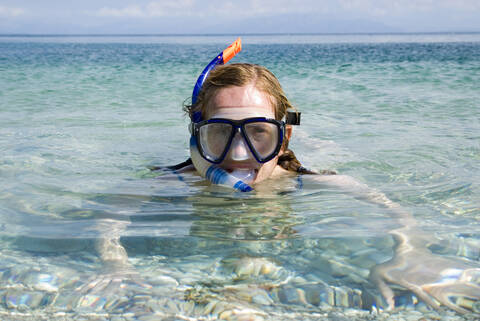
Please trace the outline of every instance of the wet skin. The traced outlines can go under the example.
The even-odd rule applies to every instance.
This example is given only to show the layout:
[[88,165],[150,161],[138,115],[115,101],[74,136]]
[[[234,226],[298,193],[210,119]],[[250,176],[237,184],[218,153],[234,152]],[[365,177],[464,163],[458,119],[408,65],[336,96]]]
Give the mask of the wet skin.
[[396,243],[394,255],[391,260],[375,266],[371,269],[370,276],[371,281],[375,284],[386,301],[388,309],[393,309],[395,305],[395,294],[392,288],[400,286],[411,291],[421,300],[435,309],[439,310],[444,306],[461,313],[480,313],[480,264],[457,257],[441,256],[431,252],[429,246],[436,243],[437,239],[431,233],[425,232],[418,226],[414,217],[398,204],[390,200],[383,194],[345,175],[332,175],[328,176],[314,176],[317,181],[338,187],[359,199],[385,207],[388,214],[398,222],[402,227],[388,232],[394,237]]
[[480,312],[480,265],[471,262],[457,257],[446,257],[433,254],[428,248],[429,243],[433,240],[432,236],[410,227],[406,227],[389,232],[395,237],[396,242],[395,255],[391,260],[376,266],[371,271],[370,278],[377,286],[386,300],[389,308],[394,308],[394,293],[389,284],[396,284],[412,291],[417,297],[437,310],[443,305],[460,313]]

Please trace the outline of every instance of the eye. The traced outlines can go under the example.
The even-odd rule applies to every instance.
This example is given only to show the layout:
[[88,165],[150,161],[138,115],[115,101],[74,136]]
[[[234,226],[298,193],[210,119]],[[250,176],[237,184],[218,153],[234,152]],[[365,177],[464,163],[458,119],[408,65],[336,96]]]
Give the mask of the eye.
[[260,140],[271,139],[271,137],[273,129],[270,124],[266,123],[251,123],[246,126],[246,130],[248,137],[252,140]]
[[209,124],[207,125],[208,135],[213,136],[225,136],[230,134],[231,130],[231,126],[227,124],[219,123],[212,123],[214,124]]
[[266,133],[267,131],[267,129],[261,126],[254,126],[250,131],[255,134],[259,134]]

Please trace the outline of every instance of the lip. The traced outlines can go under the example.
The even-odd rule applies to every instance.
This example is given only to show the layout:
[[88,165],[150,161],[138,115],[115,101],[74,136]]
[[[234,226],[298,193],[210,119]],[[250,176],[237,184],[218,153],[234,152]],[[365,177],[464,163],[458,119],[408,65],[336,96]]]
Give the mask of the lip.
[[243,181],[245,183],[250,184],[254,183],[257,177],[258,173],[258,169],[253,168],[249,167],[247,168],[237,167],[235,168],[229,168],[225,169],[228,173],[239,180]]

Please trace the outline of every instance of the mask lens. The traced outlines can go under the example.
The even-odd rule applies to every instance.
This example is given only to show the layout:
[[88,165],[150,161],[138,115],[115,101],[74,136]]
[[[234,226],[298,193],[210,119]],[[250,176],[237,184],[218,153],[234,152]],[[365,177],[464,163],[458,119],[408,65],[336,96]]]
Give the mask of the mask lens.
[[264,159],[272,155],[275,151],[277,147],[279,140],[279,128],[276,124],[267,122],[252,122],[244,125],[244,129],[245,133],[249,140],[251,145],[255,150],[258,156],[262,159]]
[[206,157],[213,161],[217,161],[221,157],[225,150],[229,141],[232,131],[232,125],[225,123],[207,123],[199,128],[199,141],[203,152]]

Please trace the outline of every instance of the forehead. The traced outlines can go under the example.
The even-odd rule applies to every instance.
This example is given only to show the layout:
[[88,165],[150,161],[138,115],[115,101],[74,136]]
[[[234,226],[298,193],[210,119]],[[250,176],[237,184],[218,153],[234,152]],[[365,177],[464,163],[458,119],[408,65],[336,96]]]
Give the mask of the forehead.
[[275,111],[270,99],[267,95],[257,89],[252,85],[240,87],[237,86],[222,88],[214,95],[208,104],[205,117],[206,119],[214,117],[218,118],[241,119],[251,117],[262,117],[275,118]]

